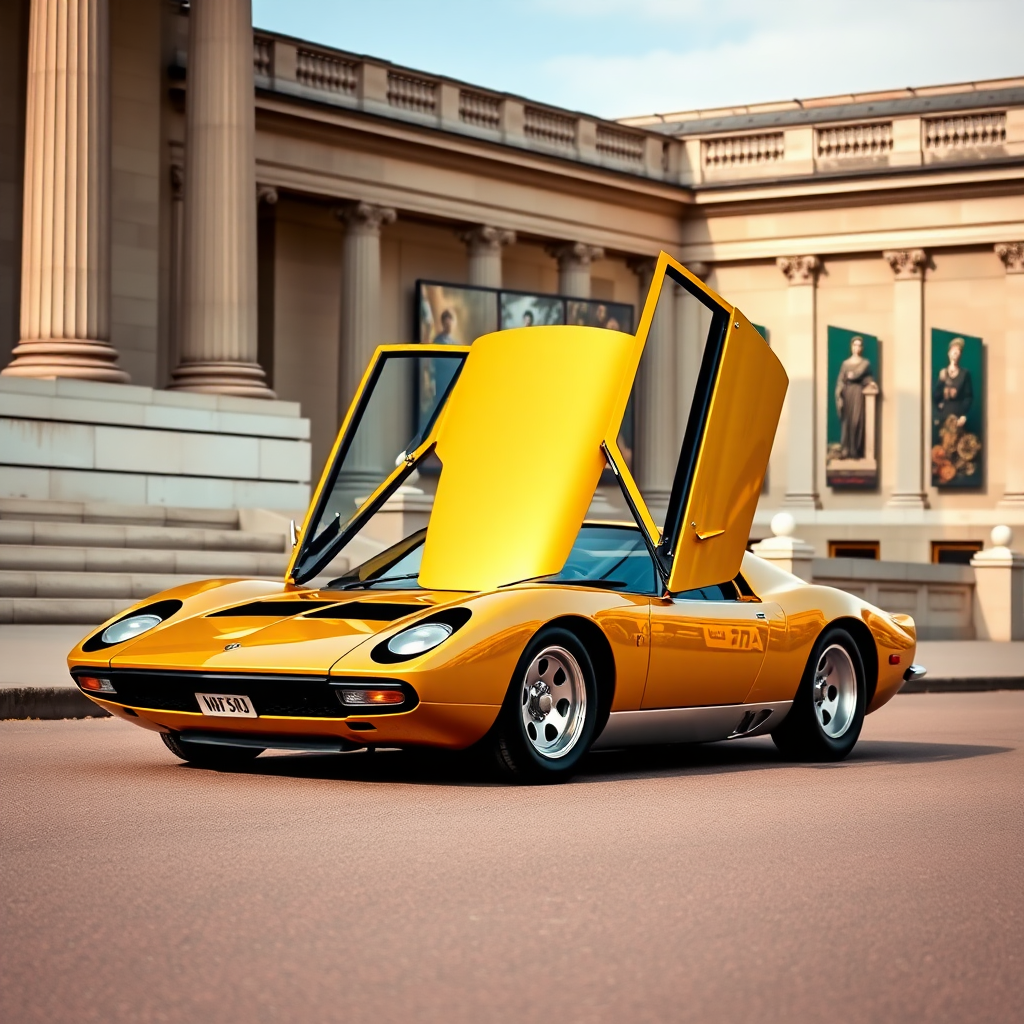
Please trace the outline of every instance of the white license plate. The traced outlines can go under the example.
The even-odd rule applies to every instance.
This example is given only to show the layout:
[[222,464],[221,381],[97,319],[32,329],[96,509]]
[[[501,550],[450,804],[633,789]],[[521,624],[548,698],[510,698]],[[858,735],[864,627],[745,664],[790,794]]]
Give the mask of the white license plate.
[[236,695],[201,693],[196,693],[195,695],[202,713],[209,716],[254,718],[258,717],[250,701],[246,696]]

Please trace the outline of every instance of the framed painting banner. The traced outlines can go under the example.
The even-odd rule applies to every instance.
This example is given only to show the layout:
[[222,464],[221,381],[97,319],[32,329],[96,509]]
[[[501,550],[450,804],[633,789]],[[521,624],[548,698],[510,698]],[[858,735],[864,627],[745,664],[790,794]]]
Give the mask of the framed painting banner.
[[880,374],[880,348],[878,338],[872,334],[829,325],[827,339],[828,361],[828,377],[826,448],[826,482],[830,487],[869,489],[877,487],[879,440],[877,431],[880,390],[877,382]]
[[931,443],[932,485],[941,488],[981,487],[984,481],[984,349],[982,338],[936,328],[931,331]]

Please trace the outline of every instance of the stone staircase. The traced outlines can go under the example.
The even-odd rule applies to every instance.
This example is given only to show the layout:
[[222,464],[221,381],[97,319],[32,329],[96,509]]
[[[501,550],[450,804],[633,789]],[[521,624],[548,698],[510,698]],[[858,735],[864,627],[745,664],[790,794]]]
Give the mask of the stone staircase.
[[287,518],[273,513],[0,498],[0,623],[59,623],[95,625],[151,594],[182,584],[211,577],[282,578],[288,562]]

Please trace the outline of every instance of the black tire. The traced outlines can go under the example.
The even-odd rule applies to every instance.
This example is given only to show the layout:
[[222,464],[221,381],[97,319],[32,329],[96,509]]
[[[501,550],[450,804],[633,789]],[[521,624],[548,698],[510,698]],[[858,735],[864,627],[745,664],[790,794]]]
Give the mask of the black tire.
[[561,782],[571,776],[593,742],[599,711],[596,677],[588,651],[574,634],[564,628],[548,627],[538,632],[527,646],[517,664],[501,711],[487,742],[500,773],[507,778],[530,784]]
[[[786,758],[798,761],[826,762],[842,760],[849,755],[859,738],[866,708],[866,682],[863,658],[854,638],[842,627],[828,627],[814,645],[790,712],[771,735],[776,746]],[[852,680],[845,674],[852,670]]]
[[243,766],[250,762],[263,752],[262,748],[242,746],[227,746],[193,743],[182,739],[178,733],[161,733],[161,738],[168,749],[182,760],[200,767],[226,769]]

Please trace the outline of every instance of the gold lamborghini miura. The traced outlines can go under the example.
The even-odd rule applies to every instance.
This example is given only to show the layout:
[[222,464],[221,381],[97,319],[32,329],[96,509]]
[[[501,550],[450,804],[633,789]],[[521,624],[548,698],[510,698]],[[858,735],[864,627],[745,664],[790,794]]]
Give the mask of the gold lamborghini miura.
[[[82,692],[113,714],[158,733],[174,755],[206,765],[239,764],[269,748],[340,751],[363,747],[477,748],[514,779],[534,781],[565,779],[590,749],[642,744],[713,741],[769,734],[786,757],[823,761],[844,758],[855,745],[865,714],[880,707],[917,673],[915,624],[835,589],[810,585],[745,551],[788,381],[779,359],[744,315],[662,252],[636,334],[576,326],[529,327],[486,334],[470,346],[385,346],[376,351],[344,421],[294,546],[285,581],[210,580],[158,594],[91,633],[69,656],[69,669]],[[674,292],[700,304],[707,330],[670,495],[646,502],[623,453],[636,375],[665,372],[641,357],[674,338],[665,297]],[[353,569],[341,554],[391,496],[417,471],[437,481],[428,525]],[[621,523],[586,519],[603,474],[616,482],[629,517]]]

